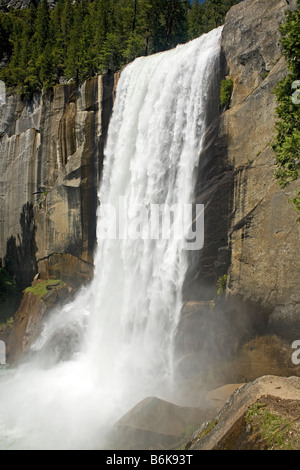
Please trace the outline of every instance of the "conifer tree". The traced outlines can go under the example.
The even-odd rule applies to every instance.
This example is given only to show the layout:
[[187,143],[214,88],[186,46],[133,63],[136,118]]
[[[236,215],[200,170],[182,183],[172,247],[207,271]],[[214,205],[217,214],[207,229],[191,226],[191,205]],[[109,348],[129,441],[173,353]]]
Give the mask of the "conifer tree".
[[196,0],[193,0],[193,1],[192,5],[188,13],[188,35],[189,39],[193,39],[200,36],[204,32],[205,28],[204,23],[205,14],[203,5],[198,2],[200,1]]
[[58,82],[60,77],[64,74],[64,66],[66,51],[67,49],[66,38],[63,33],[64,27],[62,23],[62,19],[63,17],[65,4],[64,0],[58,0],[58,2],[53,10],[51,15],[50,28],[50,35],[52,39],[52,49],[53,69],[53,73],[55,76],[55,81]]
[[30,9],[12,10],[6,13],[0,12],[0,60],[4,54],[9,54],[9,64],[0,70],[0,79],[5,80],[8,86],[17,87],[24,96],[28,97],[35,91],[44,87],[48,88],[58,83],[62,76],[73,79],[78,83],[90,76],[120,69],[123,65],[139,56],[166,50],[208,31],[222,22],[230,6],[239,0],[206,0],[201,4],[194,0],[191,7],[189,0],[76,0],[59,0],[50,12],[47,0],[40,0],[37,9],[32,1]]
[[50,17],[48,4],[47,0],[41,0],[38,5],[35,26],[35,38],[37,51],[39,55],[42,54],[49,38],[49,31]]

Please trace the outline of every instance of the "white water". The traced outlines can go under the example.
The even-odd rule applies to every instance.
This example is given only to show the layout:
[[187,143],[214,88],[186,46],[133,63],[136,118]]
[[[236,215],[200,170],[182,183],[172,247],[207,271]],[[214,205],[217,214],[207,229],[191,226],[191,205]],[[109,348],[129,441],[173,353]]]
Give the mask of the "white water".
[[[110,425],[141,399],[153,395],[168,399],[173,395],[173,340],[182,304],[181,289],[187,267],[187,253],[182,247],[180,240],[101,240],[99,236],[95,262],[95,275],[90,285],[82,290],[74,302],[52,316],[34,349],[43,351],[56,331],[81,332],[81,346],[70,360],[57,363],[48,351],[47,356],[7,371],[0,376],[0,449],[90,449],[101,448],[101,440]],[[119,196],[125,196],[130,208],[135,203],[147,205],[157,203],[191,203],[193,198],[195,172],[204,134],[209,86],[218,71],[221,27],[200,38],[173,50],[146,58],[139,58],[123,70],[118,86],[116,100],[109,130],[102,184],[99,193],[101,203],[117,204]],[[100,215],[98,219],[98,236],[103,221]]]

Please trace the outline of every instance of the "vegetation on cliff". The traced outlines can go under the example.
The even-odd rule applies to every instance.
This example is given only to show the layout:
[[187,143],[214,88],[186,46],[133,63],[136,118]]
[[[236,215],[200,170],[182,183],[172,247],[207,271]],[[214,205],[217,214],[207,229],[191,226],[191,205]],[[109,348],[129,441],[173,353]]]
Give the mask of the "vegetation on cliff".
[[[266,450],[295,450],[299,449],[299,427],[295,423],[298,419],[297,414],[295,419],[290,416],[278,412],[278,410],[270,410],[270,405],[260,400],[249,408],[245,418],[246,423],[249,430],[255,436],[256,444],[260,448]],[[289,404],[287,401],[284,408],[285,413],[289,408]]]
[[[276,155],[277,165],[275,176],[279,183],[283,188],[293,181],[299,180],[300,174],[300,0],[298,0],[298,8],[295,12],[288,11],[285,22],[280,29],[282,36],[281,40],[283,47],[283,53],[286,59],[289,72],[287,76],[279,82],[275,90],[277,98],[278,104],[276,112],[279,119],[276,125],[276,140],[273,147]],[[300,211],[300,191],[296,191],[293,200],[294,205],[297,211]]]
[[21,94],[28,98],[35,91],[42,88],[49,88],[58,83],[62,77],[68,80],[74,80],[78,83],[95,74],[118,70],[128,62],[139,56],[146,55],[172,48],[178,44],[194,38],[224,23],[225,15],[232,5],[236,4],[240,0],[207,0],[202,4],[195,0],[191,6],[189,0],[118,0],[83,0],[75,2],[68,0],[59,0],[51,11],[46,0],[41,0],[36,8],[34,2],[27,8],[0,13],[0,60],[4,59],[0,73],[0,77],[8,87],[17,87]]
[[66,285],[62,280],[58,280],[48,279],[47,280],[39,281],[32,284],[32,286],[26,288],[24,292],[26,293],[29,292],[35,295],[41,299],[53,288],[56,288],[66,286]]
[[220,98],[220,103],[222,108],[226,108],[229,106],[233,89],[233,80],[229,78],[221,81]]

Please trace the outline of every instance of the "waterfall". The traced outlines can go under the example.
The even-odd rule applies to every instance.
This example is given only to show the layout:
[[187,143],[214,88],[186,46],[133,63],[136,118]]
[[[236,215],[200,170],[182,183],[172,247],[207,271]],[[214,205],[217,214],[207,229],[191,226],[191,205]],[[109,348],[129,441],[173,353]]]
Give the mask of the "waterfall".
[[[207,114],[209,94],[213,81],[218,81],[221,27],[201,37],[169,51],[137,59],[122,71],[118,85],[113,113],[109,127],[102,181],[100,186],[97,234],[98,238],[94,277],[90,285],[82,289],[75,300],[58,312],[54,312],[34,346],[38,358],[2,374],[0,378],[0,448],[15,449],[95,449],[101,446],[102,436],[117,419],[140,400],[150,395],[171,399],[174,383],[173,341],[182,305],[182,287],[188,263],[187,249],[183,241],[187,234],[180,231],[182,220],[180,207],[187,207],[193,200],[197,164],[208,119]],[[76,346],[80,335],[80,348],[76,347],[68,361],[57,361],[57,355],[51,353],[51,339],[58,331],[76,332]],[[158,207],[167,211],[171,206],[179,210],[171,213],[169,236],[162,236],[162,228],[159,223],[164,214],[150,220],[149,216]],[[136,208],[140,211],[137,221]],[[174,236],[176,231],[183,236]]]

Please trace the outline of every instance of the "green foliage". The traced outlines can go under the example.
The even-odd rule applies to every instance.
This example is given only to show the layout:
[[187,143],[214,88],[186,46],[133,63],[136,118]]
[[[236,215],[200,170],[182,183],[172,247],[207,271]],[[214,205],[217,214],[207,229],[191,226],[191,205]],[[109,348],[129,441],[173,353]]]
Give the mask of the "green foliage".
[[125,64],[139,56],[146,55],[172,48],[202,34],[223,23],[227,10],[239,0],[206,0],[202,5],[195,0],[191,7],[189,0],[83,0],[74,2],[70,0],[59,0],[54,8],[50,11],[47,0],[41,0],[36,8],[34,1],[29,8],[0,12],[0,60],[4,57],[9,58],[9,64],[0,70],[0,79],[4,81],[8,87],[16,88],[24,98],[30,98],[34,92],[43,88],[50,88],[59,82],[61,76],[78,83],[89,77],[99,73],[113,72],[122,68]]
[[200,427],[198,432],[195,436],[189,443],[189,447],[190,447],[204,438],[213,431],[213,429],[217,426],[218,422],[218,420],[216,419],[214,419],[209,422],[204,422]]
[[225,108],[229,106],[233,89],[233,80],[231,79],[226,79],[221,81],[220,96],[220,103],[222,108]]
[[0,58],[4,56],[5,55],[10,55],[12,51],[12,46],[9,40],[10,32],[11,31],[13,26],[12,23],[11,19],[12,18],[7,15],[2,14],[1,16],[0,14]]
[[217,295],[220,296],[221,296],[226,287],[227,280],[227,276],[225,273],[224,275],[219,277],[217,281],[217,288],[218,286]]
[[199,3],[198,0],[193,0],[192,6],[188,14],[188,35],[189,39],[193,39],[200,36],[201,34],[206,33],[215,28],[224,24],[225,17],[230,8],[241,0],[206,0],[202,3]]
[[127,61],[131,61],[140,56],[142,56],[145,50],[145,46],[144,42],[141,38],[136,32],[132,32],[129,37],[127,41],[127,46],[124,52],[124,55],[127,60]]
[[[276,95],[278,104],[276,110],[278,120],[276,124],[276,137],[273,146],[275,152],[277,167],[275,173],[275,177],[282,188],[284,188],[290,183],[299,179],[300,175],[300,106],[299,99],[295,99],[300,95],[295,88],[300,77],[300,0],[298,0],[298,7],[296,11],[287,13],[285,22],[280,29],[282,36],[281,40],[283,47],[283,53],[286,58],[289,74],[278,83],[274,91]],[[300,212],[300,193],[296,190],[295,195],[292,199],[296,210]]]
[[197,437],[197,440],[199,440],[203,438],[209,434],[215,427],[218,423],[218,420],[216,419],[214,419],[208,423],[207,424],[200,433]]
[[51,279],[47,280],[38,282],[31,286],[25,289],[24,293],[32,293],[37,296],[41,299],[45,296],[44,295],[48,293],[52,286],[53,287],[60,286],[64,286],[65,284],[63,281],[59,280],[54,280]]
[[1,323],[0,324],[0,330],[4,330],[8,328],[12,328],[14,323],[14,319],[15,318],[12,317],[8,318],[5,322]]
[[[293,425],[292,421],[282,416],[272,413],[268,409],[267,404],[263,403],[255,403],[248,411],[246,415],[246,423],[252,427],[254,431],[260,435],[263,440],[265,440],[269,449],[284,450],[293,450],[297,444],[297,436],[295,436],[292,431]],[[294,442],[295,437],[296,437],[296,442]]]

